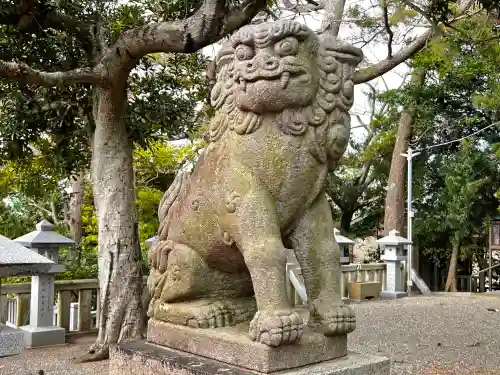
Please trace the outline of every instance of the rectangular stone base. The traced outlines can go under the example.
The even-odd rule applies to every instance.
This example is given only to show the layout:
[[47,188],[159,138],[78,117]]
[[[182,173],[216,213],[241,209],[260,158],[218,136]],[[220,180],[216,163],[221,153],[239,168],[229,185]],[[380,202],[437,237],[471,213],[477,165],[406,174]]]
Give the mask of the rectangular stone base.
[[265,373],[308,365],[334,359],[347,355],[347,335],[337,337],[327,338],[322,334],[306,330],[299,344],[293,345],[284,345],[277,348],[272,348],[266,345],[252,341],[248,335],[248,323],[231,327],[212,329],[196,329],[167,323],[155,320],[149,320],[147,340],[153,343],[215,360]]
[[23,331],[6,326],[0,323],[0,358],[10,356],[21,354],[24,348],[24,335]]
[[[109,375],[213,375],[261,375],[262,373],[227,364],[222,362],[171,349],[148,343],[143,340],[116,345],[111,348],[110,357]],[[390,360],[382,357],[349,353],[345,357],[312,365],[281,371],[275,374],[284,375],[390,375]]]
[[406,292],[401,291],[395,292],[386,291],[382,291],[380,294],[380,298],[383,299],[396,299],[406,297],[408,296],[408,293]]
[[35,327],[30,325],[19,327],[24,333],[24,339],[26,348],[31,348],[45,346],[60,345],[65,344],[65,330],[66,329],[54,326],[48,327]]
[[366,299],[377,298],[379,297],[381,290],[381,282],[368,281],[366,282],[348,282],[348,290],[350,299],[358,301],[362,301]]

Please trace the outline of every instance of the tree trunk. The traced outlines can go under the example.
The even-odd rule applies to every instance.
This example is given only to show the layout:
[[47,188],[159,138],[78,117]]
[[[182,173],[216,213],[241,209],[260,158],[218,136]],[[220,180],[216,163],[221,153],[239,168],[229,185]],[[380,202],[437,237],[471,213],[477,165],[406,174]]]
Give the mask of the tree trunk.
[[350,210],[343,210],[341,215],[340,224],[341,230],[345,233],[349,232],[352,220],[353,214],[354,216],[354,211]]
[[[385,205],[384,228],[384,233],[387,235],[389,231],[395,229],[402,233],[405,226],[405,172],[407,164],[406,159],[401,154],[407,151],[409,140],[411,135],[414,118],[414,108],[408,108],[402,112],[399,123],[391,162]],[[425,74],[423,70],[413,74],[409,84],[421,86],[424,82]]]
[[81,172],[73,181],[71,187],[72,191],[70,197],[67,221],[70,229],[72,238],[75,242],[75,246],[70,249],[70,262],[75,262],[78,267],[80,263],[79,249],[83,235],[82,211],[82,207],[84,200],[84,172]]
[[458,260],[459,248],[460,246],[458,241],[453,241],[451,258],[450,261],[447,279],[445,287],[445,292],[457,292],[456,279],[457,266]]
[[138,234],[138,221],[133,172],[132,143],[129,138],[123,116],[126,96],[126,77],[117,77],[112,88],[107,89],[101,88],[95,114],[96,129],[93,138],[92,170],[93,186],[98,222],[98,240],[99,256],[98,260],[100,295],[100,310],[98,316],[98,337],[91,349],[80,361],[102,360],[109,357],[109,345],[129,339],[143,338],[144,309],[141,302],[142,285],[141,256]]

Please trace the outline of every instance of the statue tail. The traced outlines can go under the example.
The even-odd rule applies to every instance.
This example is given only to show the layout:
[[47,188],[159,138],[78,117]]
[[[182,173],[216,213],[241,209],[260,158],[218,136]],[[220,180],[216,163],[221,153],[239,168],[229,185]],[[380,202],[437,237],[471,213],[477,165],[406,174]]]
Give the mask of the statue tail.
[[179,196],[185,187],[190,176],[190,171],[185,170],[181,170],[177,173],[173,182],[165,193],[160,201],[158,211],[158,216],[160,224],[158,232],[160,239],[164,240],[166,236],[161,235],[165,233],[164,229],[168,224],[170,220],[168,220],[168,215],[170,211],[176,202]]
[[148,260],[150,267],[150,271],[147,282],[148,300],[145,306],[148,305],[147,317],[153,317],[154,311],[154,303],[160,296],[161,291],[166,278],[166,273],[162,273],[156,268],[152,266],[152,258],[160,251],[164,251],[169,252],[170,243],[167,239],[168,233],[168,229],[170,222],[169,214],[170,214],[181,193],[184,189],[190,176],[190,171],[181,169],[177,174],[173,182],[167,190],[160,201],[158,211],[158,215],[160,224],[158,231],[158,239],[149,250],[148,255]]

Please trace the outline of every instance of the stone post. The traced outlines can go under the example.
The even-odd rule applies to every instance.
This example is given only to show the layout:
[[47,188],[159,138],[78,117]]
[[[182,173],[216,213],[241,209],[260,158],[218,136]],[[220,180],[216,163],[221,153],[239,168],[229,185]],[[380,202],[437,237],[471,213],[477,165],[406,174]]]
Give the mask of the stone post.
[[354,245],[354,241],[346,237],[341,235],[339,230],[336,228],[334,228],[334,233],[336,241],[338,244],[340,248],[341,252],[340,263],[343,264],[349,264],[350,262],[350,248]]
[[[5,237],[0,235],[0,278],[12,276],[25,276],[43,274],[49,271],[53,267],[54,262]],[[0,323],[0,358],[21,354],[24,346],[24,334],[22,330],[6,326]]]
[[384,290],[380,293],[380,297],[386,299],[394,299],[404,297],[408,295],[404,290],[402,279],[401,268],[402,262],[407,260],[407,254],[406,256],[404,246],[411,244],[411,241],[403,237],[399,236],[399,232],[396,230],[391,230],[387,236],[377,240],[377,243],[382,245],[384,249],[384,253],[380,258],[386,262],[387,271],[386,274],[387,279],[386,284],[386,290]]
[[31,286],[30,324],[19,328],[24,331],[25,337],[25,345],[30,348],[33,347],[65,344],[65,329],[55,326],[53,322],[54,291],[55,275],[65,271],[64,266],[58,264],[60,247],[73,245],[74,241],[59,234],[53,231],[53,225],[49,222],[44,220],[36,225],[36,230],[14,240],[16,242],[31,249],[39,254],[44,256],[55,263],[48,272],[42,275],[32,277]]

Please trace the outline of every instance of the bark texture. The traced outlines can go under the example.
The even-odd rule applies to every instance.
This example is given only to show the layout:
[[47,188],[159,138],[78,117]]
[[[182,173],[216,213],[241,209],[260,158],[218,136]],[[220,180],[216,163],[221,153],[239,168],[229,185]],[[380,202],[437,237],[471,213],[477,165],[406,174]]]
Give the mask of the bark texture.
[[453,244],[452,250],[446,284],[445,285],[445,292],[457,292],[456,281],[456,276],[458,259],[460,244],[455,240]]
[[138,234],[138,216],[136,203],[132,157],[132,142],[129,138],[123,116],[126,91],[126,77],[119,78],[112,89],[101,89],[95,119],[96,127],[93,139],[92,172],[94,195],[98,220],[98,228],[100,307],[98,317],[98,325],[99,333],[96,342],[87,355],[81,358],[80,361],[102,360],[109,356],[109,344],[142,337],[144,311],[141,300],[143,287],[142,283],[141,256]]
[[72,238],[75,242],[75,246],[71,250],[70,255],[71,259],[70,260],[78,265],[80,264],[80,257],[78,251],[83,235],[82,210],[84,199],[84,173],[80,173],[73,181],[71,186],[72,190],[70,198],[67,220],[70,230]]
[[[388,181],[385,205],[384,224],[384,233],[388,234],[390,230],[395,229],[402,233],[405,226],[405,220],[406,216],[405,207],[405,173],[407,165],[407,159],[400,155],[408,150],[408,143],[411,135],[414,118],[414,108],[408,108],[402,112],[399,123],[393,151],[389,176]],[[412,75],[410,84],[421,86],[425,78],[425,72],[419,71]]]

